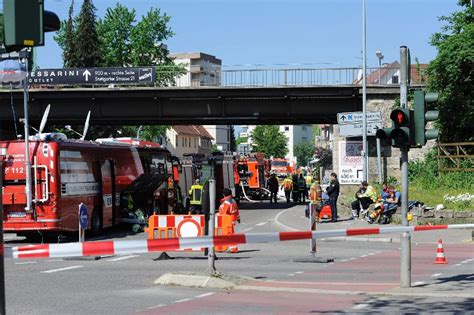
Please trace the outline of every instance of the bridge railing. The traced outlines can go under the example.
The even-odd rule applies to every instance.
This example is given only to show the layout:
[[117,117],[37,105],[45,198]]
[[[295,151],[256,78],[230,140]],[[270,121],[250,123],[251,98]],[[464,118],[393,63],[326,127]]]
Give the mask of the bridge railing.
[[[187,71],[172,72],[176,70],[157,70],[157,82],[163,82],[164,78],[169,79],[165,86],[190,87],[208,87],[213,86],[236,87],[260,87],[283,86],[299,86],[358,85],[362,85],[362,69],[358,68],[297,68],[275,69],[270,68],[264,69],[208,69],[204,68],[192,69]],[[400,71],[398,67],[384,67],[380,68],[367,68],[367,85],[386,84],[399,84],[398,76]]]

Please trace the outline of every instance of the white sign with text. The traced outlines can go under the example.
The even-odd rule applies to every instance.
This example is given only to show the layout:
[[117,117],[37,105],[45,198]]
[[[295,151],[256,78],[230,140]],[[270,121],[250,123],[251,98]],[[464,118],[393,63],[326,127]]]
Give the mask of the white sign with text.
[[340,184],[360,184],[363,179],[363,158],[361,154],[362,150],[362,141],[339,141],[339,180]]

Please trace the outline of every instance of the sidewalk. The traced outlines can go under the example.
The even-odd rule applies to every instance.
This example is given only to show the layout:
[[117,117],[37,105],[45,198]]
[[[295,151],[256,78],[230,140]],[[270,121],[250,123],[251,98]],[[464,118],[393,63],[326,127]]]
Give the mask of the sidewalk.
[[[472,230],[467,229],[465,230],[446,230],[412,233],[412,243],[436,243],[440,238],[445,243],[468,243],[472,242]],[[286,231],[309,230],[309,219],[305,217],[305,206],[299,205],[282,211],[275,217],[275,224],[279,230]],[[352,220],[347,217],[340,217],[338,222],[334,223],[328,222],[323,222],[317,225],[317,229],[324,230],[355,228],[382,227],[394,226],[390,224],[388,225],[370,224],[364,220]],[[383,235],[376,235],[345,237],[338,237],[322,239],[326,241],[353,241],[376,242],[400,243],[400,234],[395,234],[391,235],[385,234]]]

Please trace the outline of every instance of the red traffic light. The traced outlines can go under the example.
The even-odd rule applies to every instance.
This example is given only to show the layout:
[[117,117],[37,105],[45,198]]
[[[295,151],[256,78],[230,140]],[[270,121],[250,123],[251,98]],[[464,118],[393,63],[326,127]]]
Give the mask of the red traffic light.
[[394,123],[395,126],[398,127],[404,126],[408,126],[410,117],[409,116],[409,110],[407,109],[400,109],[400,108],[392,111],[390,118]]

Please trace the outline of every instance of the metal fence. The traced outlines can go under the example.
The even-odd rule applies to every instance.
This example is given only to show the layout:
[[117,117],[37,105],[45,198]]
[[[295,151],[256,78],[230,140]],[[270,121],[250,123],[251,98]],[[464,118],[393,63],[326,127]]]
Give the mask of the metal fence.
[[[235,69],[225,70],[205,69],[171,72],[175,70],[157,70],[157,82],[164,82],[159,78],[167,78],[169,81],[165,84],[166,86],[189,87],[208,87],[212,86],[235,87],[261,87],[284,86],[316,86],[339,85],[362,85],[362,69],[358,68],[315,68],[259,69]],[[367,68],[367,85],[390,84],[399,84],[398,77],[399,68],[381,67],[383,68]]]

